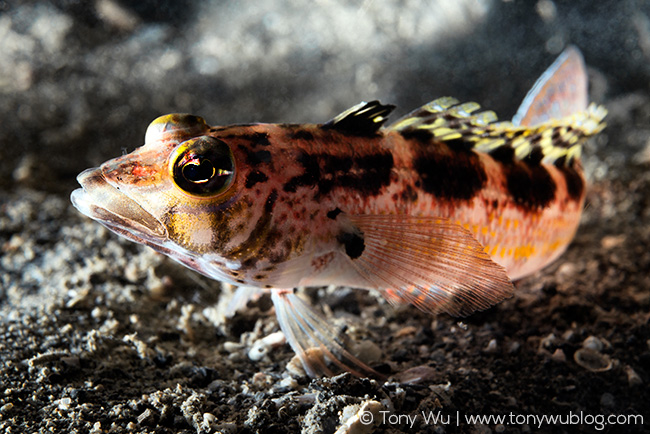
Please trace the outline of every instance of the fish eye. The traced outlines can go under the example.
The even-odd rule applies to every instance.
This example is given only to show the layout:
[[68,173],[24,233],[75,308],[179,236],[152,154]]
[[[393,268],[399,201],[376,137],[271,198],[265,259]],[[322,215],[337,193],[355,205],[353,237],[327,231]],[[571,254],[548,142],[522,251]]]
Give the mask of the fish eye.
[[174,182],[182,190],[187,193],[204,197],[215,196],[225,191],[231,184],[234,178],[235,172],[234,158],[228,145],[222,141],[209,136],[203,136],[181,143],[170,159],[172,163],[171,170]]

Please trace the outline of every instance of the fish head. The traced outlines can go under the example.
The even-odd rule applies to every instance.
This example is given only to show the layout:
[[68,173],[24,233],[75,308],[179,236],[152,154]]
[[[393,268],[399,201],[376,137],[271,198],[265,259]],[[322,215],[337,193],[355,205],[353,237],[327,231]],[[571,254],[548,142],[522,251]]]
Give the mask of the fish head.
[[[202,118],[185,114],[173,114],[160,117],[152,122],[146,132],[144,145],[130,153],[107,161],[100,166],[83,171],[77,178],[82,187],[72,192],[71,199],[77,210],[101,223],[112,231],[133,241],[147,245],[206,275],[216,278],[225,278],[220,271],[228,260],[223,255],[232,239],[233,226],[251,216],[246,212],[252,201],[241,197],[243,177],[246,170],[238,151],[233,152],[233,145],[219,138]],[[214,264],[222,265],[214,270]]]

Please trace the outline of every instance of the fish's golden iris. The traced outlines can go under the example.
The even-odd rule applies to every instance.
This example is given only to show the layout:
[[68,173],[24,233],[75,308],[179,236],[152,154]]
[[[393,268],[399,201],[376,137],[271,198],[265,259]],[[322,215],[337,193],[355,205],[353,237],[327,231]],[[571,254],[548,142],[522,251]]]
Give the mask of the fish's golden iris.
[[228,145],[222,141],[209,136],[203,136],[182,142],[169,159],[172,163],[171,170],[174,182],[180,189],[189,194],[205,197],[215,196],[224,192],[231,184],[234,178],[235,172],[234,158]]

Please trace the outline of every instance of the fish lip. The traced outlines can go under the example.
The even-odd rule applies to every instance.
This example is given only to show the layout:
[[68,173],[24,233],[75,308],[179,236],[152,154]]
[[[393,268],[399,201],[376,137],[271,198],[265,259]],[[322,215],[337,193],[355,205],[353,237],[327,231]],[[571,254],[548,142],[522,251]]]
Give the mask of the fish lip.
[[158,244],[168,238],[168,232],[162,222],[144,209],[134,200],[106,179],[100,168],[91,168],[84,171],[77,176],[77,180],[82,188],[75,189],[71,194],[72,204],[83,214],[97,221],[114,232],[136,241],[145,240]]

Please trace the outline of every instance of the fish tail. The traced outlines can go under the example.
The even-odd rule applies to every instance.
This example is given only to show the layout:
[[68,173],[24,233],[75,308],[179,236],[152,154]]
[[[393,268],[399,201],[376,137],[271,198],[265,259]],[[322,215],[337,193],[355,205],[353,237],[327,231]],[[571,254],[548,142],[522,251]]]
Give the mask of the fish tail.
[[588,102],[588,77],[583,56],[575,46],[568,46],[537,80],[525,97],[512,120],[513,125],[535,126],[553,119],[562,119],[587,110]]

